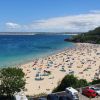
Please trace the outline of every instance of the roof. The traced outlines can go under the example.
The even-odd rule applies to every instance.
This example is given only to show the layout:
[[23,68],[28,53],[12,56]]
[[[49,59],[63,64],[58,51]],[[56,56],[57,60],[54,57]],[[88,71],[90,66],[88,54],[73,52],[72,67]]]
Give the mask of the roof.
[[90,89],[87,90],[90,92],[96,92],[94,90]]
[[79,92],[75,89],[71,87],[70,87],[66,88],[66,89],[73,93],[77,93]]
[[28,100],[26,96],[23,92],[17,92],[19,93],[15,93],[14,95],[16,99],[17,100]]

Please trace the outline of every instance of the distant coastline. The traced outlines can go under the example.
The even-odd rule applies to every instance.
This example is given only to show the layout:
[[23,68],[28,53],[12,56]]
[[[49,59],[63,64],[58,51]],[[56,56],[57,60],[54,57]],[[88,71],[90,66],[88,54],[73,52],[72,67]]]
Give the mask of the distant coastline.
[[80,32],[0,32],[0,35],[29,35],[42,34],[48,34],[46,35],[51,34],[61,34],[59,35],[63,34],[68,35],[73,35],[80,34]]

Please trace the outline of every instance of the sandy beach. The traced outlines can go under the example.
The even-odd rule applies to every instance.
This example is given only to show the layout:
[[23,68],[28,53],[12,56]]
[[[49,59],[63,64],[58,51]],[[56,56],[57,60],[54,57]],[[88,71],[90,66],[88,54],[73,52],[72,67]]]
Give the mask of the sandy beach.
[[41,93],[51,93],[53,89],[57,86],[64,76],[68,74],[73,74],[80,79],[85,79],[90,82],[94,79],[98,78],[99,77],[100,69],[100,45],[95,44],[83,43],[77,43],[75,47],[74,48],[70,48],[66,49],[65,50],[53,55],[43,58],[37,59],[33,61],[26,64],[21,65],[21,69],[22,68],[25,74],[26,83],[25,88],[28,90],[24,92],[26,93],[24,94],[28,95],[33,95]]

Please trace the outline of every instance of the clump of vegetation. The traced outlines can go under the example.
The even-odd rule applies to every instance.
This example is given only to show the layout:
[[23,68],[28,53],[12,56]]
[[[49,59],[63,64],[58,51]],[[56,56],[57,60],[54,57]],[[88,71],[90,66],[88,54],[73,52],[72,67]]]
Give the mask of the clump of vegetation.
[[88,84],[94,85],[95,84],[100,84],[100,79],[96,79],[98,80],[94,80]]
[[12,96],[15,92],[19,92],[25,88],[25,82],[24,75],[25,75],[22,70],[23,69],[15,68],[2,68],[0,71],[0,78],[1,82],[0,87],[0,95],[8,96]]
[[76,88],[83,87],[88,85],[88,82],[84,79],[80,79],[80,80],[76,77],[73,75],[66,75],[63,79],[59,85],[58,83],[58,86],[52,91],[55,92],[64,91],[66,89],[64,88],[71,87]]
[[79,79],[73,75],[66,75],[62,80],[60,83],[61,84],[57,84],[59,85],[55,88],[54,88],[53,92],[58,92],[63,91],[68,87],[78,88],[88,86],[89,85],[100,84],[100,79],[94,80],[91,82],[87,82],[86,79]]
[[82,33],[72,37],[73,38],[67,39],[64,40],[66,41],[79,42],[80,42],[84,43],[82,42],[89,43],[93,43],[100,44],[100,27],[98,27],[93,30],[86,32]]

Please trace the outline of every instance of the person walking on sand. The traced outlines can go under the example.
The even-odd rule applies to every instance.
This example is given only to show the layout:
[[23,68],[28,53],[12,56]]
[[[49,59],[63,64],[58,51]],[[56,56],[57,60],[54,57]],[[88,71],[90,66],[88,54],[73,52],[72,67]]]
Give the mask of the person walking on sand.
[[37,88],[40,89],[40,86]]

